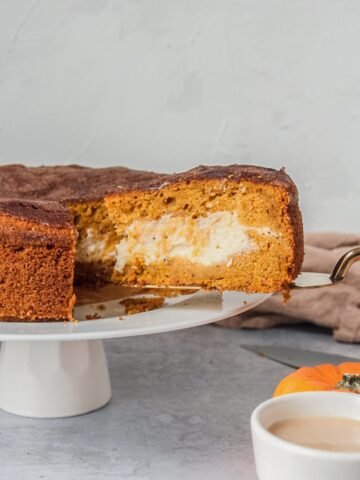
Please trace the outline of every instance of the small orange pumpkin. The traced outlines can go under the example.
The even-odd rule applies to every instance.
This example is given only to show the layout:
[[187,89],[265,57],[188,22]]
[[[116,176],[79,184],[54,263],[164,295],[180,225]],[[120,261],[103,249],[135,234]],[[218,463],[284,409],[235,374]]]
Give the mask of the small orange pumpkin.
[[343,363],[337,366],[329,364],[320,365],[312,367],[303,367],[283,378],[277,386],[273,395],[274,397],[286,394],[299,392],[312,391],[345,391],[360,394],[360,363]]

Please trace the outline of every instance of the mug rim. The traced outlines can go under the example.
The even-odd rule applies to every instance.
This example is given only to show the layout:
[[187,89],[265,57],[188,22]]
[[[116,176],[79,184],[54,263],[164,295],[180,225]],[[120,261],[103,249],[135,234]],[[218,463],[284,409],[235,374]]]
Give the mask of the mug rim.
[[[266,428],[265,428],[260,420],[260,416],[263,411],[274,405],[293,401],[294,399],[305,398],[313,397],[315,402],[317,396],[318,400],[329,398],[341,399],[342,402],[360,402],[360,395],[351,392],[318,391],[300,392],[292,393],[268,399],[257,406],[253,411],[250,418],[253,440],[256,434],[265,440],[281,448],[296,454],[299,454],[311,457],[318,457],[326,459],[351,461],[352,460],[360,461],[360,452],[344,452],[318,449],[299,445],[283,439],[272,433]],[[360,414],[359,417],[348,417],[356,420],[360,420]]]

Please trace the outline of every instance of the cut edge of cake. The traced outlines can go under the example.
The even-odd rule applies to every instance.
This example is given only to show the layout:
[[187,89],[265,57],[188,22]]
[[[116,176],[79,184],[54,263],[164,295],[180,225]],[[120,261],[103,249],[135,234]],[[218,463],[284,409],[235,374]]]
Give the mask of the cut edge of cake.
[[56,202],[19,200],[13,199],[0,199],[0,253],[2,260],[0,267],[0,280],[1,284],[0,297],[0,321],[48,321],[71,320],[73,316],[73,309],[75,302],[75,296],[73,291],[74,265],[76,234],[73,226],[72,217],[68,209]]
[[119,187],[117,191],[104,197],[106,205],[120,240],[116,247],[117,257],[112,278],[114,282],[130,285],[186,286],[195,285],[205,288],[223,290],[241,290],[249,293],[256,292],[262,293],[286,290],[300,271],[304,253],[302,219],[298,204],[297,187],[283,169],[279,171],[260,167],[233,165],[229,166],[199,167],[182,174],[177,174],[150,182]]
[[84,201],[76,201],[66,202],[65,204],[73,216],[75,227],[77,231],[77,237],[75,261],[75,284],[82,285],[93,285],[106,283],[111,281],[114,266],[116,259],[116,255],[115,246],[119,240],[116,230],[112,222],[109,217],[105,204],[104,199],[91,199]]

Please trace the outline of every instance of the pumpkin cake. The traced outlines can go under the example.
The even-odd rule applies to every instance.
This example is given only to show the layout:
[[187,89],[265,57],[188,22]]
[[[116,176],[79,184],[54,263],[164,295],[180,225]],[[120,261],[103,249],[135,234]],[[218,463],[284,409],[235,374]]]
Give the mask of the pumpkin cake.
[[76,237],[70,212],[66,208],[55,202],[0,200],[0,280],[1,284],[0,295],[0,321],[18,321],[71,320],[75,299],[73,288],[75,245]]
[[116,193],[106,196],[105,201],[111,219],[116,227],[119,239],[112,281],[130,285],[193,285],[221,290],[239,290],[247,292],[275,292],[285,289],[299,273],[303,257],[302,221],[297,202],[297,189],[285,172],[250,166],[235,166],[225,167],[198,167],[186,173],[155,180],[146,184],[121,186]]
[[[285,172],[253,166],[199,167],[186,173],[170,175],[132,170],[122,167],[115,167],[94,169],[80,166],[26,167],[22,165],[6,165],[0,167],[0,189],[3,206],[0,210],[3,223],[11,225],[12,245],[2,233],[6,242],[2,244],[1,258],[6,259],[9,247],[18,272],[3,268],[1,272],[1,281],[6,284],[0,304],[0,317],[27,320],[51,318],[58,319],[70,318],[73,301],[71,284],[75,267],[75,283],[105,283],[110,281],[126,285],[197,285],[206,288],[241,290],[248,292],[273,292],[286,289],[299,272],[303,258],[303,232],[295,185]],[[48,311],[44,306],[52,303],[51,286],[40,297],[35,270],[27,270],[27,262],[36,261],[37,251],[44,264],[53,265],[52,276],[45,276],[55,289],[65,292],[53,303],[61,310]],[[31,310],[22,305],[18,311],[10,308],[19,296],[33,305]],[[29,231],[44,234],[43,243],[33,245]],[[63,226],[51,222],[52,216],[60,218],[62,214]],[[23,281],[16,285],[15,278],[24,269]],[[49,257],[45,259],[46,245],[56,245],[55,250],[47,249]],[[74,248],[74,231],[71,226],[71,219],[76,230],[76,252]],[[40,214],[31,216],[30,204],[38,206],[32,209]],[[16,245],[26,253],[15,255]],[[64,241],[61,245],[53,240],[61,237]],[[5,225],[2,232],[9,231],[9,227]],[[9,297],[7,289],[13,289]],[[68,263],[64,263],[66,254]]]

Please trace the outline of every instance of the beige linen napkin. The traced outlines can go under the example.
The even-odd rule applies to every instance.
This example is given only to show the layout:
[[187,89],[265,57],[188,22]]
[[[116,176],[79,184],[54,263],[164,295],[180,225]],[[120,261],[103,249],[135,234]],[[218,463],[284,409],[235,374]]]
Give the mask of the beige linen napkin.
[[[293,291],[288,303],[284,304],[282,295],[278,294],[274,295],[262,304],[250,311],[217,323],[221,326],[231,328],[266,328],[282,324],[309,322],[332,329],[336,340],[346,342],[360,342],[360,262],[353,265],[347,275],[345,281],[337,285],[328,287]],[[312,233],[305,235],[305,258],[302,271],[323,272],[331,272],[337,260],[348,250],[360,244],[360,235],[350,234],[324,233]]]

